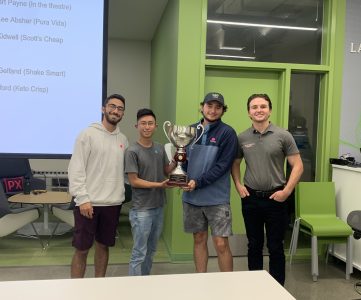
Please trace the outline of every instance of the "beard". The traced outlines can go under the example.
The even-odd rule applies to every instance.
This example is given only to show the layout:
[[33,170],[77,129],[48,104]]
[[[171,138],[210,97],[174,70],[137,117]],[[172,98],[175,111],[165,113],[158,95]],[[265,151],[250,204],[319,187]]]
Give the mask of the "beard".
[[[116,115],[108,113],[107,111],[106,113],[105,111],[104,116],[107,122],[115,126],[116,125],[120,122],[122,118]],[[113,116],[116,117],[118,118],[116,119],[114,119]]]
[[223,112],[222,114],[219,118],[212,120],[211,120],[204,115],[203,111],[201,111],[201,113],[203,117],[203,120],[204,118],[207,122],[212,123],[216,122],[216,121],[220,120],[223,115]]

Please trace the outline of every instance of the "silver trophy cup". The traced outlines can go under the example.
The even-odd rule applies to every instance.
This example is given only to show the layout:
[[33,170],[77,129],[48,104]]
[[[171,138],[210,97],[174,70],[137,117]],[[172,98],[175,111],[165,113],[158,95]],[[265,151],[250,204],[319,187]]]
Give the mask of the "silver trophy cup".
[[[163,129],[168,139],[176,148],[176,152],[174,158],[177,164],[176,168],[170,173],[169,178],[168,185],[175,186],[186,186],[188,183],[188,177],[186,173],[181,166],[186,160],[186,146],[192,143],[193,146],[196,142],[200,139],[204,132],[204,128],[200,123],[197,127],[174,125],[172,125],[170,121],[165,121],[163,125]],[[198,129],[201,129],[201,133],[197,136]]]

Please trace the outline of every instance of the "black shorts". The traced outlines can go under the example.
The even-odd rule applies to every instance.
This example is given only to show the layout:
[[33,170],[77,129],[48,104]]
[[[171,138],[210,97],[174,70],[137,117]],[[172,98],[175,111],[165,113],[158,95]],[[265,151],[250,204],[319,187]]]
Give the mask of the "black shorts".
[[87,218],[80,214],[80,210],[77,205],[74,209],[74,218],[75,222],[72,245],[79,250],[87,250],[91,248],[94,242],[94,239],[101,244],[109,247],[115,245],[115,241],[116,231],[119,221],[120,212],[121,204],[116,206],[93,206],[94,213],[92,219]]

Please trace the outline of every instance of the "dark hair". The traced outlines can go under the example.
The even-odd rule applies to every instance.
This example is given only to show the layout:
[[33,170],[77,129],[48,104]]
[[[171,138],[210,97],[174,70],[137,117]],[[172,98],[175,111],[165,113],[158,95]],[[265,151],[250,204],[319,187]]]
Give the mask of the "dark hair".
[[125,99],[122,95],[118,94],[113,94],[109,96],[104,100],[103,105],[104,108],[110,100],[113,99],[117,99],[123,102],[124,107],[125,105]]
[[[223,113],[225,113],[227,111],[228,107],[227,105],[222,105],[223,109]],[[203,107],[205,103],[204,102],[200,102],[200,105]]]
[[137,121],[139,121],[139,119],[145,116],[150,116],[154,117],[155,121],[156,120],[156,116],[155,115],[151,109],[143,108],[144,109],[139,109],[137,113]]
[[268,102],[270,110],[272,110],[272,103],[268,95],[266,94],[253,94],[248,98],[247,105],[247,111],[251,110],[250,109],[250,103],[253,99],[258,98],[262,98]]

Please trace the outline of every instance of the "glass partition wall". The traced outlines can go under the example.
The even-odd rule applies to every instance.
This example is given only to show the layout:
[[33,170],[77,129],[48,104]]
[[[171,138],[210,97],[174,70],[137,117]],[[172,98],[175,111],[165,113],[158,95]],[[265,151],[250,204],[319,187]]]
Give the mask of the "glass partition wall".
[[206,57],[210,59],[243,60],[269,62],[278,62],[312,64],[320,64],[323,11],[323,0],[301,0],[297,1],[291,0],[209,0],[208,4]]
[[[323,36],[323,30],[329,26],[330,20],[322,14],[329,9],[330,1],[320,0],[208,0],[207,8],[206,41],[205,53],[206,63],[206,78],[212,68],[222,69],[229,75],[224,75],[222,79],[233,76],[237,69],[242,75],[233,77],[234,83],[232,88],[233,96],[228,85],[218,84],[218,88],[223,88],[225,93],[243,101],[252,93],[268,93],[274,103],[274,108],[272,114],[272,122],[289,130],[297,143],[304,165],[304,172],[300,181],[314,181],[325,175],[317,174],[317,147],[321,136],[325,136],[324,131],[319,135],[320,126],[319,115],[320,99],[326,102],[330,100],[320,96],[322,82],[326,82],[329,78],[329,68],[326,63],[330,58],[326,56],[326,47],[322,47],[323,43],[327,44],[327,35]],[[277,87],[270,88],[263,72],[275,74],[278,82]],[[246,129],[240,124],[247,114],[244,115],[233,124],[238,131]],[[289,200],[289,212],[291,220],[294,210],[294,200],[292,194]],[[262,74],[258,77],[253,74],[254,70],[259,70]],[[238,90],[239,97],[233,93]],[[244,79],[248,77],[249,83]],[[246,105],[241,103],[242,108]],[[323,109],[328,106],[324,104]]]
[[[280,125],[288,129],[293,135],[300,150],[305,169],[301,181],[315,181],[319,97],[320,85],[322,73],[312,70],[313,66],[321,64],[321,54],[324,1],[318,0],[208,0],[207,17],[206,59],[215,61],[222,65],[221,61],[235,60],[234,68],[243,68],[236,61],[245,61],[247,70],[252,68],[252,62],[263,62],[262,69],[274,69],[273,63],[283,63],[280,74],[284,73],[289,75],[280,75],[280,87],[287,88],[278,94],[284,97],[283,101],[277,98],[277,110],[285,112],[283,117],[279,117],[275,121]],[[258,93],[267,92],[267,87],[260,83],[253,92]]]
[[288,129],[293,136],[300,151],[304,166],[304,172],[300,181],[315,181],[315,166],[316,158],[317,136],[318,119],[319,97],[319,93],[320,79],[321,75],[317,74],[299,73],[293,73],[291,76],[291,80],[289,114]]

